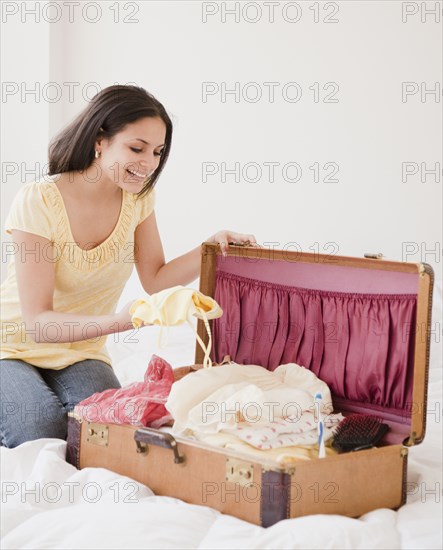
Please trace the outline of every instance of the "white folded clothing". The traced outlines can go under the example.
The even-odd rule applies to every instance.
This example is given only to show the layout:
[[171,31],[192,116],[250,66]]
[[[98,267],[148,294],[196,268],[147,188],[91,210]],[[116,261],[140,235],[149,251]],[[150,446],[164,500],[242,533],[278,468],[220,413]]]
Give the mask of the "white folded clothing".
[[244,365],[231,363],[217,367],[201,370],[185,377],[173,384],[166,406],[174,419],[173,433],[178,434],[186,433],[200,435],[223,432],[233,434],[249,444],[261,449],[269,449],[281,446],[310,444],[317,442],[317,432],[318,412],[315,405],[315,395],[320,393],[322,397],[321,413],[325,424],[324,437],[325,442],[332,434],[332,427],[342,419],[342,415],[331,415],[333,409],[331,395],[328,386],[309,370],[294,363],[282,365],[273,371],[269,371],[257,365]]

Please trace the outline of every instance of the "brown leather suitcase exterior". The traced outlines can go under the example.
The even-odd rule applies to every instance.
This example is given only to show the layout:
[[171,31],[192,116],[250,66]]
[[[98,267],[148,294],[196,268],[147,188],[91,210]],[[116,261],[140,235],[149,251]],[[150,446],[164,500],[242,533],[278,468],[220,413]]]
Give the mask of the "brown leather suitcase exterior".
[[[269,526],[283,519],[312,514],[337,514],[356,517],[378,508],[396,509],[406,502],[407,448],[424,440],[425,430],[433,275],[430,265],[387,261],[377,258],[360,258],[331,256],[231,245],[227,260],[221,255],[217,244],[202,243],[200,291],[217,299],[217,276],[226,268],[233,279],[253,265],[255,275],[260,280],[279,279],[278,273],[287,270],[286,278],[299,277],[298,272],[308,274],[317,286],[332,280],[330,273],[339,274],[339,284],[359,287],[363,283],[355,282],[356,275],[370,285],[373,293],[378,294],[377,281],[394,295],[391,278],[395,276],[408,297],[414,301],[412,324],[405,333],[410,352],[408,362],[411,396],[398,418],[388,409],[385,416],[382,407],[369,404],[347,403],[343,396],[337,396],[338,411],[359,412],[375,412],[391,424],[393,435],[377,448],[295,462],[282,466],[275,462],[207,445],[182,437],[174,437],[163,430],[111,424],[90,424],[70,413],[68,433],[67,460],[79,468],[95,466],[104,467],[148,485],[157,494],[179,498],[189,503],[205,505],[255,524]],[[220,362],[218,354],[226,352],[226,345],[217,345],[217,339],[223,332],[213,324],[221,320],[211,321],[215,344],[211,358]],[[207,343],[203,322],[198,321],[199,336]],[[203,353],[198,344],[196,350],[196,364],[202,363]],[[244,352],[241,361],[237,361],[234,350],[229,350],[232,360],[245,363]],[[227,305],[219,302],[225,313]],[[258,364],[246,357],[251,364]]]

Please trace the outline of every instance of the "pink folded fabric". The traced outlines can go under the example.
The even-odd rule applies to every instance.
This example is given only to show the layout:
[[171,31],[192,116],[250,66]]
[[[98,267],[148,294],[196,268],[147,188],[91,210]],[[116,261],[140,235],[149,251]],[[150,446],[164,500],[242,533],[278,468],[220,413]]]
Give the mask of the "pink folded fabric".
[[170,364],[160,357],[153,355],[148,365],[143,382],[136,382],[119,389],[109,389],[92,395],[75,406],[74,413],[78,415],[85,420],[91,422],[126,424],[138,426],[148,426],[157,428],[174,420],[164,406],[169,395],[174,379],[173,370]]

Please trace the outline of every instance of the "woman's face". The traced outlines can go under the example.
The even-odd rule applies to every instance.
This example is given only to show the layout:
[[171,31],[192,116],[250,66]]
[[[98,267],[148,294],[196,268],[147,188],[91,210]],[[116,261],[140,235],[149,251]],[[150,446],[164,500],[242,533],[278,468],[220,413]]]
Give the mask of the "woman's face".
[[157,169],[165,143],[166,129],[165,123],[158,117],[145,117],[133,123],[129,124],[121,131],[110,139],[103,139],[96,142],[96,150],[101,153],[99,158],[94,161],[100,166],[102,176],[111,181],[119,187],[133,193],[139,193],[144,186],[148,177]]

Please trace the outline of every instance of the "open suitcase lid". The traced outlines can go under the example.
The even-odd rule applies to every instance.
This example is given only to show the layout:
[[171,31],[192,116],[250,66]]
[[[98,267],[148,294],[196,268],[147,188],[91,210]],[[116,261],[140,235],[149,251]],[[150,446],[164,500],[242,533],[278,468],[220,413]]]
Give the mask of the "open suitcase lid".
[[[422,442],[425,434],[433,280],[431,265],[381,260],[377,254],[369,259],[230,245],[228,255],[224,258],[217,243],[202,243],[200,291],[216,299],[224,312],[221,318],[210,321],[213,341],[211,360],[220,363],[226,354],[238,364],[255,364],[273,370],[280,364],[296,363],[310,369],[330,386],[335,410],[345,413],[360,412],[380,416],[391,428],[384,442],[412,445]],[[265,326],[271,338],[245,338],[245,328],[249,324],[261,333]],[[206,345],[209,339],[203,321],[198,320],[197,332]],[[203,351],[197,342],[195,363],[202,363]]]

